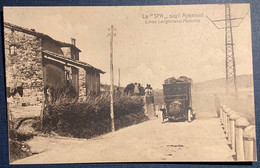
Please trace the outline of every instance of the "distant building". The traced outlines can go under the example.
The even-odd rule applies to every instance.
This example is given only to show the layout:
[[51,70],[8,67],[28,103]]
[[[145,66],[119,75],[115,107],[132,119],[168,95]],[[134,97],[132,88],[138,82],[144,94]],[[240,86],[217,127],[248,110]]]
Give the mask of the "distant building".
[[14,98],[14,103],[21,103],[19,96],[14,96],[16,93],[23,97],[23,104],[30,105],[39,105],[42,101],[45,94],[44,90],[46,87],[57,86],[61,85],[67,82],[70,82],[77,92],[80,98],[81,98],[88,94],[100,93],[100,75],[105,73],[101,70],[96,68],[85,62],[79,61],[79,53],[82,51],[76,47],[76,40],[71,38],[71,43],[66,43],[58,41],[45,34],[37,32],[33,29],[28,29],[5,22],[4,25],[4,42],[5,52],[6,74],[6,85],[8,97],[12,96],[18,98]]

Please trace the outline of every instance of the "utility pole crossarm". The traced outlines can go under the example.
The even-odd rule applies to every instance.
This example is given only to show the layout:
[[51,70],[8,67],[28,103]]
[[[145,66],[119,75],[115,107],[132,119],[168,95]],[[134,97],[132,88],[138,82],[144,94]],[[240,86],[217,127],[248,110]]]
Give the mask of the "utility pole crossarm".
[[[213,22],[217,22],[226,21],[226,19],[222,19],[218,20],[210,20]],[[230,18],[232,19],[228,19],[231,20],[239,20],[244,18]]]
[[[214,23],[217,22],[225,22],[226,20],[226,19],[212,20],[206,15],[206,17],[216,28],[220,29],[224,29],[226,27],[219,27]],[[232,21],[235,20],[240,20],[240,21],[237,25],[233,26],[232,24],[232,27],[239,27],[239,26],[243,20],[247,15],[249,11],[249,9],[244,16],[239,18],[229,18],[228,20]]]
[[[214,26],[218,29],[225,29],[225,27],[219,27],[214,23],[217,22],[222,22],[220,21],[225,22],[226,20],[225,19],[219,20],[211,20],[206,14],[206,17],[209,18],[207,19],[211,21]],[[232,24],[232,27],[239,27],[239,25],[240,25],[244,18],[245,17],[241,18],[236,18],[228,19],[232,21],[233,20],[240,20],[240,23],[239,21],[238,25],[233,26]]]

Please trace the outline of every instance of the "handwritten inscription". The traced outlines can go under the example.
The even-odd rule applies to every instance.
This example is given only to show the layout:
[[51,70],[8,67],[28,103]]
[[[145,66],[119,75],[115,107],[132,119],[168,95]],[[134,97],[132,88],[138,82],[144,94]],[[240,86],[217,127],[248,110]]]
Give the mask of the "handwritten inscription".
[[204,17],[204,13],[174,13],[170,14],[156,13],[151,13],[147,14],[142,14],[142,19],[144,20],[145,24],[160,24],[177,23],[199,23],[201,18]]

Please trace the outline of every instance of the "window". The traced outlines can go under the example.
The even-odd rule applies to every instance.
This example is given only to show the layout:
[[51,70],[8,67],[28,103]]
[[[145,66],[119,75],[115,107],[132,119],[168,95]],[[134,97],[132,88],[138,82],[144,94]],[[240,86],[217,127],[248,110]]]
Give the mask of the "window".
[[16,55],[16,47],[17,49],[16,45],[13,44],[9,46],[9,53],[11,56]]
[[75,54],[73,52],[71,55],[72,60],[73,59],[75,59]]

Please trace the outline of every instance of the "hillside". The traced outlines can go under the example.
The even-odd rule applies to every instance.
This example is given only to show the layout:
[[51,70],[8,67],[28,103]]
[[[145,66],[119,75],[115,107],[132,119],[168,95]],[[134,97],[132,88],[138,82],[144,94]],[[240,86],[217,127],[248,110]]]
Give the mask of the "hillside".
[[[226,86],[226,80],[225,78],[221,78],[219,79],[211,80],[195,83],[193,85],[193,89],[192,93],[195,94],[197,94],[201,92],[205,92],[218,93],[225,92]],[[253,75],[240,75],[238,76],[237,77],[237,86],[239,91],[252,91],[253,89]],[[163,104],[164,100],[163,99],[163,90],[161,89],[155,89],[154,92],[155,104]]]
[[[110,90],[110,85],[106,84],[101,84],[100,87],[101,92],[109,92]],[[124,91],[124,87],[120,87],[120,91],[123,92]],[[117,89],[119,87],[116,85],[114,85],[114,89]]]
[[[196,83],[193,84],[194,89],[201,91],[219,90],[225,90],[226,86],[226,79],[224,78],[219,78],[221,79],[210,80],[202,82]],[[253,87],[253,75],[251,74],[249,75],[241,75],[237,76],[237,88],[240,89],[252,89]]]

